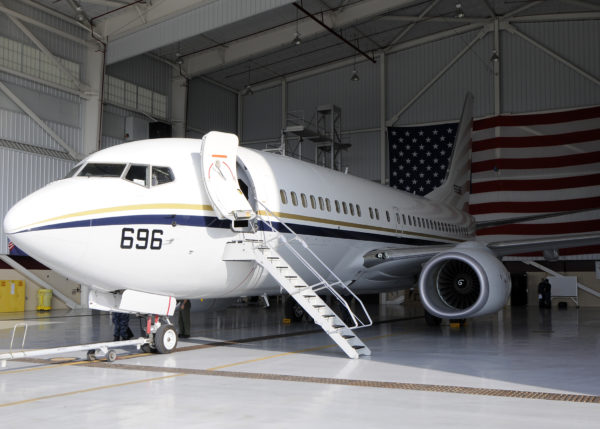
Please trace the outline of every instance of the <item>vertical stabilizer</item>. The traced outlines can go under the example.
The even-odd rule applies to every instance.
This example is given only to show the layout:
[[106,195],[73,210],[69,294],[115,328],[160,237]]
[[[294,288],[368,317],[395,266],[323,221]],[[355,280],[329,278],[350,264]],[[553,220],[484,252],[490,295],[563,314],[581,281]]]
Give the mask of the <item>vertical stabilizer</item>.
[[473,102],[474,98],[471,93],[467,93],[464,103],[461,118],[459,124],[448,170],[445,179],[441,185],[425,196],[428,199],[445,203],[463,211],[468,211],[468,206],[470,191],[471,163],[471,142],[472,122]]

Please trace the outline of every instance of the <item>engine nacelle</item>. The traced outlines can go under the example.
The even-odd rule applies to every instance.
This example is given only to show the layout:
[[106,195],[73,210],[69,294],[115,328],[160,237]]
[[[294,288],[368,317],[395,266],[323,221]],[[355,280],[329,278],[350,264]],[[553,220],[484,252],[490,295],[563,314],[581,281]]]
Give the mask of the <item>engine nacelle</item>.
[[504,266],[487,247],[480,243],[474,242],[467,242],[458,245],[450,251],[440,253],[428,261],[424,266],[419,279],[419,289],[422,302],[426,310],[431,314],[440,318],[457,319],[467,318],[496,312],[504,306],[508,299],[511,289],[510,275]]

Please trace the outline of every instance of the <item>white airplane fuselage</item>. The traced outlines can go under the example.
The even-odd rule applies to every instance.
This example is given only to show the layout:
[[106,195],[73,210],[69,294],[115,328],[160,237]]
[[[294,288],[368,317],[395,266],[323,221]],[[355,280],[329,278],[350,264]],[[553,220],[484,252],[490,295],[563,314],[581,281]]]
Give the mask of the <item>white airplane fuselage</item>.
[[[269,236],[272,232],[234,231],[230,219],[222,219],[206,189],[201,170],[203,140],[190,139],[158,139],[125,144],[100,151],[90,156],[78,166],[78,175],[53,182],[18,203],[5,217],[4,228],[10,239],[21,249],[54,270],[78,282],[103,291],[133,290],[181,298],[221,298],[280,293],[280,286],[256,263],[223,261],[223,252],[227,242],[262,234]],[[376,271],[362,277],[365,253],[379,248],[461,243],[473,239],[474,221],[469,215],[452,207],[355,177],[283,156],[242,148],[238,148],[234,167],[231,161],[226,167],[236,169],[238,178],[248,187],[247,196],[252,208],[262,216],[274,220],[255,200],[260,202],[301,236],[315,253],[345,282],[358,291],[380,291],[414,286],[418,271],[377,275]],[[140,171],[153,171],[152,167],[169,168],[172,173],[171,179],[157,185],[148,173],[148,181],[127,179],[134,166]],[[115,178],[96,175],[81,176],[81,171],[89,164],[106,164],[124,168]]]

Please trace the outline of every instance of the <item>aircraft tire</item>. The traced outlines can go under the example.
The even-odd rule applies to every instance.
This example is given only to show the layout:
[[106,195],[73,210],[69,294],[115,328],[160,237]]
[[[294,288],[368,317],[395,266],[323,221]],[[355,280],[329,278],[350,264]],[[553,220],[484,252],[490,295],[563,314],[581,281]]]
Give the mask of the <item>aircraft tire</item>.
[[161,354],[165,354],[170,353],[176,348],[177,342],[177,335],[176,331],[172,325],[161,325],[158,329],[154,335],[154,344],[157,352]]

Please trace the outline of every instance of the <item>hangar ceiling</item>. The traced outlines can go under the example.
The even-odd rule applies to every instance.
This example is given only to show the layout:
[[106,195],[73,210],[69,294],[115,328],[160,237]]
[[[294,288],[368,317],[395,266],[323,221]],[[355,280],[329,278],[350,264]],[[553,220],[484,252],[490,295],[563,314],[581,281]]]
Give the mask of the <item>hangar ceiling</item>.
[[[171,64],[189,78],[201,76],[237,92],[249,85],[257,85],[343,62],[374,61],[376,52],[391,52],[441,38],[487,28],[490,32],[495,22],[499,23],[500,30],[510,30],[520,22],[540,22],[562,20],[600,19],[600,0],[548,0],[542,1],[496,0],[257,0],[250,2],[239,0],[143,0],[131,1],[109,0],[22,0],[27,4],[58,14],[89,29],[91,24],[96,34],[107,42],[107,63],[111,64],[139,54],[147,54]],[[298,35],[300,43],[293,43]]]

